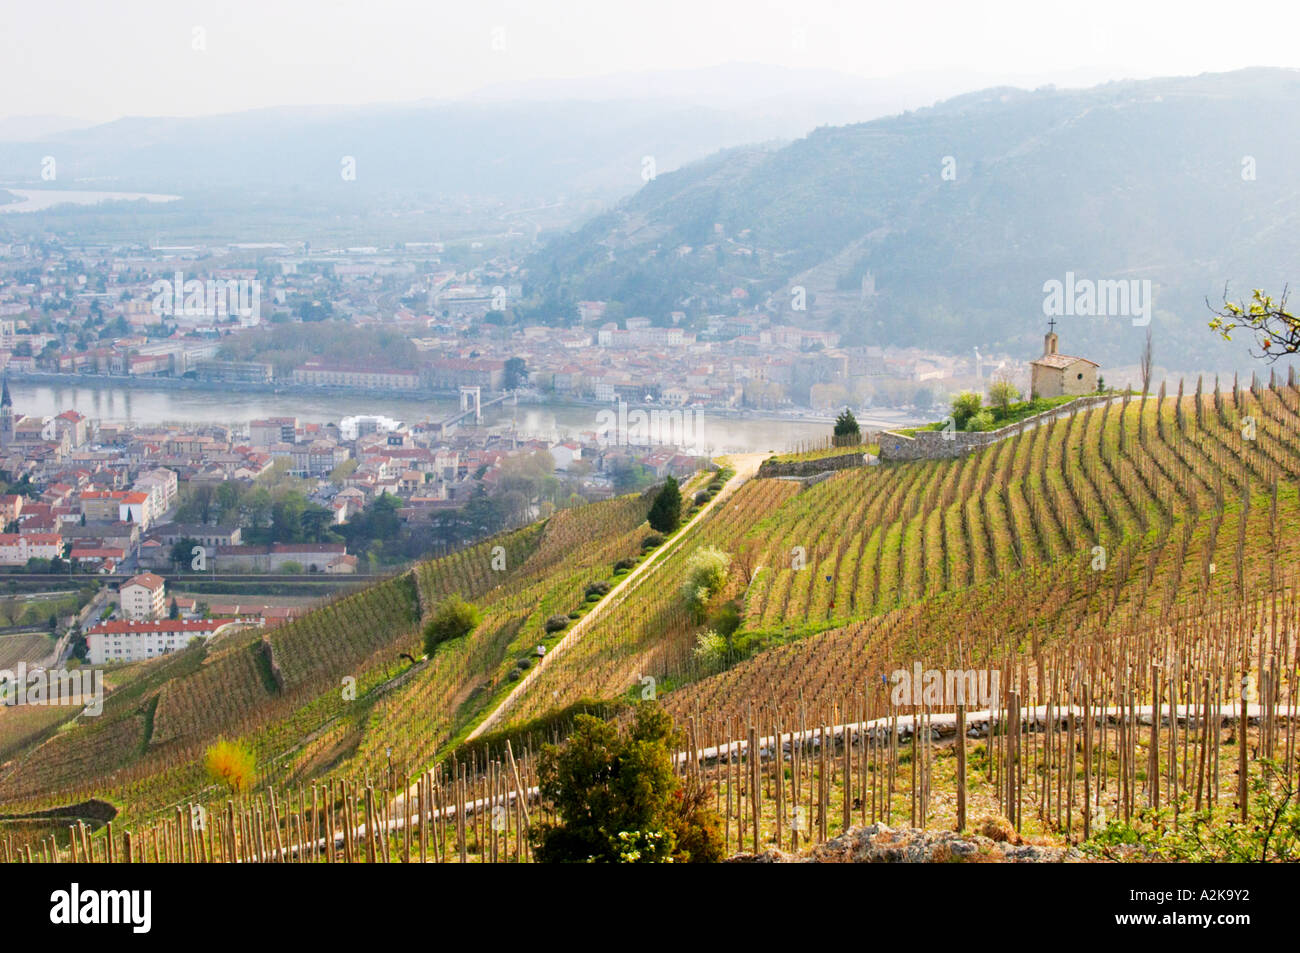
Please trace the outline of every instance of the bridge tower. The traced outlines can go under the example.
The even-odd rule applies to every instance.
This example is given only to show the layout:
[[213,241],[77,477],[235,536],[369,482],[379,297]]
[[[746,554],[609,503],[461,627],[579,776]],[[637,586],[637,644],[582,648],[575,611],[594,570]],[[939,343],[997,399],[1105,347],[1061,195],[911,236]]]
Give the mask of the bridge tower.
[[462,412],[469,410],[472,399],[476,425],[482,422],[481,401],[481,386],[460,385],[460,408]]

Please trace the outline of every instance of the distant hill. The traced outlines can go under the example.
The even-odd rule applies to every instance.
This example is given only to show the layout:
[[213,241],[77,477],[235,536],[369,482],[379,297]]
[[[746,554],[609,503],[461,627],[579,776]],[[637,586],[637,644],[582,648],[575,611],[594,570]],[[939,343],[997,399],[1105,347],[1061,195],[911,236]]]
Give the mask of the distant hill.
[[[38,174],[41,155],[56,154],[61,181],[89,177],[123,190],[188,192],[197,189],[255,190],[298,189],[307,194],[406,194],[545,199],[565,192],[598,196],[623,195],[639,186],[642,155],[656,154],[665,169],[726,145],[772,133],[746,120],[733,120],[718,111],[662,104],[482,103],[332,108],[281,108],[201,118],[129,118],[48,138],[39,143],[0,143],[0,178],[28,179]],[[356,181],[345,181],[340,173],[343,156],[356,158]]]
[[[393,236],[379,231],[376,213],[435,209],[435,220],[384,222],[389,232],[410,224],[411,238],[465,231],[481,235],[511,212],[510,223],[543,230],[566,226],[639,190],[648,155],[660,175],[730,147],[757,142],[790,141],[821,125],[858,122],[933,103],[955,92],[988,84],[989,79],[958,71],[869,79],[826,70],[734,63],[704,69],[627,72],[605,76],[495,84],[458,99],[344,106],[285,106],[204,117],[132,117],[99,124],[57,117],[0,118],[0,185],[177,193],[186,200],[167,209],[149,209],[138,222],[63,211],[60,221],[110,241],[161,232],[196,241],[218,235],[304,234],[303,218],[332,222],[381,242]],[[46,155],[57,160],[57,180],[40,178]],[[355,180],[344,180],[341,165],[345,156],[355,158]]]
[[[1205,329],[1207,296],[1217,302],[1230,281],[1234,296],[1256,287],[1280,289],[1300,252],[1300,190],[1292,172],[1300,134],[1300,72],[1259,69],[1186,78],[1117,82],[1082,90],[996,88],[961,96],[925,109],[854,125],[822,128],[784,147],[741,147],[658,177],[616,208],[552,242],[529,261],[533,290],[556,309],[583,298],[619,300],[628,313],[661,318],[676,308],[702,313],[732,308],[731,289],[745,289],[749,304],[771,300],[792,321],[836,328],[848,342],[1029,351],[1044,331],[1044,283],[1052,279],[1151,280],[1154,296],[1154,325],[1162,363],[1202,367],[1214,343]],[[1128,318],[1062,317],[1062,349],[1106,362],[1132,363],[1144,331]],[[807,313],[790,310],[792,285],[808,289]],[[875,293],[862,293],[868,275]]]
[[[750,64],[732,64],[701,70],[650,72],[490,86],[462,99],[354,106],[286,106],[204,117],[133,117],[96,125],[46,117],[0,118],[0,180],[50,187],[38,178],[42,156],[54,155],[59,161],[58,184],[85,178],[115,189],[183,193],[298,191],[303,195],[348,203],[359,192],[394,204],[432,197],[511,202],[582,198],[613,201],[633,193],[642,183],[643,157],[653,156],[659,174],[736,144],[799,137],[819,124],[858,121],[929,103],[970,84],[957,75],[928,74],[891,81],[869,80],[825,70],[796,70]],[[343,156],[356,158],[356,181],[346,182],[340,173]]]
[[0,118],[0,142],[30,142],[54,135],[92,126],[93,122],[61,116],[37,115],[11,116]]

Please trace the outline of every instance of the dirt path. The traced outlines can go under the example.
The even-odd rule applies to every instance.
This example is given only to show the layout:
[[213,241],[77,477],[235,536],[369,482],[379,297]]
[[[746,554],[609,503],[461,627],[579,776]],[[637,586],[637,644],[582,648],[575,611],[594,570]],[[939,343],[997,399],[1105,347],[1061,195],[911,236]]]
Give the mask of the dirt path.
[[[824,742],[837,746],[847,737],[851,744],[860,744],[868,734],[882,740],[896,727],[900,739],[910,738],[915,728],[911,713],[898,715],[896,725],[892,716],[790,732],[757,738],[758,759],[769,760],[780,754],[783,759],[795,744],[815,748]],[[411,785],[406,797],[399,795],[393,801],[394,814],[380,829],[391,832],[419,822],[419,811],[406,805],[418,798],[418,785]],[[740,760],[748,754],[749,741],[742,739],[730,743],[697,749],[694,756],[703,764]],[[1006,717],[1005,708],[968,711],[966,721],[968,734],[982,736]],[[508,787],[504,794],[465,802],[465,815],[512,805],[518,800],[518,791]],[[1197,724],[1205,712],[1198,706],[1180,704],[1172,711],[1167,703],[1160,708],[1162,723],[1168,723],[1171,715],[1181,724]],[[1031,730],[1045,728],[1049,719],[1047,706],[1027,706],[1020,710],[1020,724]],[[931,713],[929,723],[932,735],[954,734],[956,719],[955,712]],[[1051,716],[1063,729],[1072,715],[1080,725],[1085,717],[1082,706],[1053,706]],[[1093,721],[1113,724],[1130,714],[1128,709],[1110,706],[1091,710]],[[1240,703],[1221,705],[1209,715],[1224,724],[1234,724],[1240,719]],[[456,805],[425,811],[425,820],[456,817]],[[1300,707],[1278,705],[1275,717],[1283,720],[1300,718]],[[1151,705],[1136,706],[1131,713],[1141,724],[1149,724],[1153,713]],[[1247,704],[1247,721],[1257,723],[1265,712],[1260,704]],[[538,797],[538,787],[523,789],[525,804]],[[365,825],[358,825],[353,836],[364,843],[366,835]],[[342,830],[335,835],[335,849],[342,847],[346,837]],[[684,750],[674,756],[678,764],[691,757]],[[320,838],[314,843],[318,849],[327,849],[327,838]],[[298,846],[284,848],[280,853],[297,854]]]
[[727,483],[691,520],[626,576],[580,620],[572,626],[568,632],[524,677],[498,706],[490,712],[468,736],[470,742],[498,725],[505,716],[552,661],[577,642],[594,623],[614,608],[667,558],[713,508],[731,496],[737,489],[754,476],[767,454],[734,454],[719,458],[719,462],[731,467],[735,472]]

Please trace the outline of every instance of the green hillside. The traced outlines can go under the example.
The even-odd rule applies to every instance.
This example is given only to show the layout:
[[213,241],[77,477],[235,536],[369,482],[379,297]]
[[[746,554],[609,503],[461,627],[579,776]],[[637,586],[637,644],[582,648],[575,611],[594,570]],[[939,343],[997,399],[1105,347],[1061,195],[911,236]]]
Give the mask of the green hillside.
[[[1112,83],[1084,90],[985,90],[897,116],[849,126],[824,127],[785,147],[737,149],[658,177],[613,210],[549,244],[529,261],[532,290],[555,311],[586,298],[619,301],[627,315],[730,313],[733,287],[748,291],[747,306],[771,299],[779,317],[838,330],[846,343],[989,348],[1025,353],[1040,336],[1045,282],[1067,276],[1151,281],[1162,361],[1172,366],[1201,367],[1206,298],[1220,300],[1225,283],[1247,295],[1252,287],[1280,287],[1296,250],[1293,225],[1300,208],[1286,170],[1300,135],[1300,75],[1286,70],[1251,70],[1186,78]],[[1126,318],[1071,317],[1063,333],[1086,332],[1093,357],[1106,363],[1133,361],[1143,331]],[[806,312],[791,311],[790,286],[806,287],[810,301]],[[863,298],[861,281],[869,272],[878,294]]]

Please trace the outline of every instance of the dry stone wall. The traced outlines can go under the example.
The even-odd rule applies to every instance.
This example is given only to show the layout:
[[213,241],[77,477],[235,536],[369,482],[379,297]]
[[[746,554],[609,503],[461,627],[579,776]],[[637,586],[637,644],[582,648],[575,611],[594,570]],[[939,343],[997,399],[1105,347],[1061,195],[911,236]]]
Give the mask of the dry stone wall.
[[1080,412],[1090,407],[1116,398],[1110,395],[1097,395],[1081,398],[1024,419],[997,430],[981,432],[939,431],[922,430],[910,435],[889,431],[880,431],[871,439],[880,446],[879,458],[883,462],[894,462],[957,458],[1026,430],[1054,416]]

